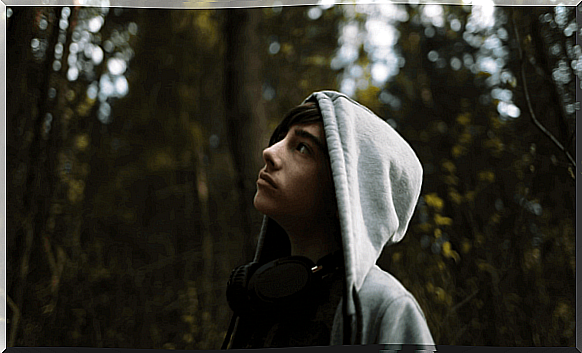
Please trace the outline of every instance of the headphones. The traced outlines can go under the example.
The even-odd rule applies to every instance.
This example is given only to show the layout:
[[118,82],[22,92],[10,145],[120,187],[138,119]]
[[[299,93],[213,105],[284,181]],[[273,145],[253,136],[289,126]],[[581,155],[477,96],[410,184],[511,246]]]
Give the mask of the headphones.
[[254,262],[235,268],[232,272],[228,281],[226,294],[229,305],[236,315],[242,317],[267,317],[271,318],[286,317],[305,314],[319,304],[319,290],[322,285],[322,278],[343,266],[343,256],[340,250],[323,257],[316,263],[304,256],[293,256],[285,257],[263,264]]

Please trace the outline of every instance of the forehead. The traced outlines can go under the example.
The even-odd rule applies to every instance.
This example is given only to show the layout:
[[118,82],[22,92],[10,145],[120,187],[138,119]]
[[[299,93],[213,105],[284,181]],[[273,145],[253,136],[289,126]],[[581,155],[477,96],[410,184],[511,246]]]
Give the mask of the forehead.
[[311,136],[315,138],[315,142],[322,150],[322,152],[327,152],[327,145],[326,141],[324,128],[322,122],[313,122],[315,123],[301,124],[296,124],[291,126],[288,132],[288,135],[295,135],[301,137],[312,139]]
[[312,122],[314,123],[300,124],[296,124],[292,125],[288,130],[292,132],[296,130],[303,130],[308,132],[313,135],[322,138],[324,142],[324,139],[325,135],[323,126],[322,122]]

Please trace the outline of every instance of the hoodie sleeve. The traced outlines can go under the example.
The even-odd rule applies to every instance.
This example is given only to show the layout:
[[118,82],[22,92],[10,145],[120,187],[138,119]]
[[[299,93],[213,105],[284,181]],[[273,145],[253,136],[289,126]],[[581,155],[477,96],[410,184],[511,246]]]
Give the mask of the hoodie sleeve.
[[383,344],[406,344],[429,345],[435,345],[429,330],[425,317],[414,298],[409,295],[404,295],[388,303],[384,309],[380,311],[378,335],[378,343]]

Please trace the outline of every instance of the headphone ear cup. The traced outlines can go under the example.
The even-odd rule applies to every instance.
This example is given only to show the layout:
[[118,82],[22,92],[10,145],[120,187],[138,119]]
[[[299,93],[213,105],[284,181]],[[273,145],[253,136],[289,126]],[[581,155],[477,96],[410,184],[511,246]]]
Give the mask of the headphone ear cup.
[[312,310],[320,301],[320,288],[322,284],[322,276],[335,270],[337,266],[335,257],[328,256],[320,261],[320,268],[308,258],[300,256],[289,256],[272,261],[262,265],[254,262],[235,268],[231,273],[227,286],[226,296],[229,306],[239,316],[269,317],[274,318],[304,315]]
[[247,316],[252,314],[252,310],[248,294],[248,283],[253,274],[260,266],[257,262],[252,262],[245,265],[240,266],[236,268],[231,272],[227,286],[226,295],[229,306],[238,316]]
[[313,296],[320,281],[318,277],[313,275],[312,270],[315,266],[313,262],[307,258],[298,256],[292,256],[273,261],[260,267],[251,277],[248,284],[248,292],[250,304],[258,315],[268,315],[272,317],[282,316],[286,317],[296,315],[303,315],[314,303]]

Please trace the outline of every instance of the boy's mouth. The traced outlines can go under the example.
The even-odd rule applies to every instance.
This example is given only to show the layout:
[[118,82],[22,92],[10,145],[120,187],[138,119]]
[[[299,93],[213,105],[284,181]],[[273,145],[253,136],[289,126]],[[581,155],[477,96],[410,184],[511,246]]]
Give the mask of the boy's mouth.
[[270,176],[266,173],[262,171],[259,174],[259,180],[257,181],[264,181],[274,188],[276,189],[277,187],[275,182],[272,178],[271,176]]

